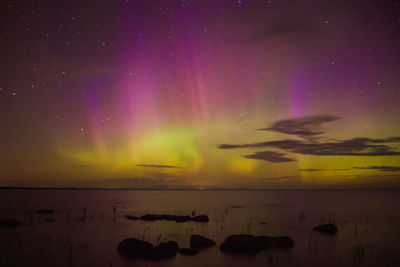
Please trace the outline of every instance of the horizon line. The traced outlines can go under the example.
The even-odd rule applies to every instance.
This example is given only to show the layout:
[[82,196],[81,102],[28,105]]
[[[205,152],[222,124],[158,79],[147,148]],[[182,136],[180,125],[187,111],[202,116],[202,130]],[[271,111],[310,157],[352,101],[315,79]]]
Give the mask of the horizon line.
[[163,187],[145,188],[131,188],[117,187],[113,188],[107,187],[49,187],[37,186],[39,187],[31,186],[0,186],[0,190],[141,190],[145,191],[147,190],[151,191],[162,190],[177,190],[175,191],[184,190],[196,190],[200,191],[225,190],[235,190],[239,191],[250,190],[399,190],[400,186],[392,187],[317,187],[281,188],[252,187],[235,188],[223,187],[175,187],[167,188]]

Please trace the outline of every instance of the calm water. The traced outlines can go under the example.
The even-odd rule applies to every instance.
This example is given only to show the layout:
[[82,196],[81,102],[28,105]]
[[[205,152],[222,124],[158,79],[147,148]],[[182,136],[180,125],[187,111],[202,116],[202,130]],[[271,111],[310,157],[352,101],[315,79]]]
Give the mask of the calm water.
[[[0,266],[184,266],[400,266],[400,190],[394,190],[159,190],[0,190],[0,218],[17,218],[27,224],[14,229],[0,229]],[[287,251],[272,250],[261,252],[254,256],[235,256],[224,254],[216,247],[200,251],[198,255],[191,257],[178,255],[174,258],[157,262],[139,261],[128,262],[119,256],[116,250],[119,241],[129,237],[135,237],[155,243],[165,240],[176,240],[181,247],[188,247],[190,235],[195,233],[204,235],[214,240],[219,244],[230,234],[245,233],[268,235],[289,235],[295,240],[295,247]],[[193,210],[199,214],[207,213],[210,219],[209,223],[159,221],[151,222],[126,220],[124,215],[129,214],[139,216],[148,213],[171,214],[191,214]],[[310,230],[316,225],[330,221],[336,223],[340,232],[335,236],[327,236]],[[58,212],[52,214],[37,214],[35,210],[50,207]],[[302,211],[305,215],[305,220],[298,217]]]

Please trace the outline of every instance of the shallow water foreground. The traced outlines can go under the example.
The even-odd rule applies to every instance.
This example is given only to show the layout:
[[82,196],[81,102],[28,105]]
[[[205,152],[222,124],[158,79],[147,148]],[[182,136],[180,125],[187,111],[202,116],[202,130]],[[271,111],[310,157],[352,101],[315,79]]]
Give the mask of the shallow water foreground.
[[[0,228],[0,266],[220,266],[400,266],[400,214],[398,207],[400,200],[400,190],[17,190],[5,189],[0,191],[0,219],[16,218],[24,224],[15,228]],[[177,254],[175,258],[159,261],[136,260],[128,261],[119,255],[116,248],[120,241],[129,237],[135,237],[156,244],[165,240],[176,240],[180,247],[189,247],[190,234],[201,234],[214,240],[218,246],[201,250],[196,256],[185,256]],[[291,236],[296,244],[293,248],[285,250],[267,250],[254,255],[232,255],[221,252],[218,247],[228,235],[241,233],[276,236],[283,235]],[[207,214],[210,222],[191,222],[127,220],[126,215],[140,216],[147,213],[180,215]],[[317,224],[335,222],[340,232],[332,236],[312,231]],[[54,209],[55,213],[37,213],[37,209]]]

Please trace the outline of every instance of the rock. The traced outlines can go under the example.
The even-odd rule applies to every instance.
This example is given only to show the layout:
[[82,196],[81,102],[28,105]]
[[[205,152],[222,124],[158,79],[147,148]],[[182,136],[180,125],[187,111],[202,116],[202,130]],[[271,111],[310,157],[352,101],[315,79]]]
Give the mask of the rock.
[[151,243],[133,238],[129,238],[124,240],[119,243],[117,248],[118,252],[125,256],[130,257],[143,257],[144,253],[149,250],[153,248],[153,246]]
[[329,234],[336,234],[338,231],[337,226],[334,224],[321,224],[323,225],[319,225],[313,228],[313,230],[324,233]]
[[206,237],[199,235],[192,235],[190,239],[190,247],[193,248],[205,248],[210,247],[216,245],[216,243],[212,240]]
[[199,222],[208,222],[209,220],[208,216],[206,215],[197,215],[199,216],[195,216],[191,218],[192,221]]
[[207,215],[203,215],[195,216],[192,217],[188,215],[169,215],[165,214],[161,215],[153,214],[145,214],[147,215],[143,215],[139,218],[142,220],[149,221],[161,220],[174,221],[179,223],[182,222],[192,221],[201,222],[208,222],[209,220]]
[[132,220],[139,220],[140,218],[136,216],[128,215],[124,216],[127,218],[125,219]]
[[178,218],[178,216],[176,215],[161,215],[160,218],[161,220],[176,221]]
[[158,260],[173,257],[178,253],[179,248],[178,244],[174,241],[170,241],[166,242],[162,242],[156,246],[150,249],[145,251],[143,254],[143,258],[151,260]]
[[176,220],[174,221],[179,222],[186,222],[191,220],[191,217],[188,215],[184,216],[180,215],[182,216],[177,216]]
[[287,236],[279,236],[277,237],[271,237],[270,240],[269,248],[280,249],[285,249],[290,248],[294,246],[294,242],[291,237]]
[[180,250],[179,248],[179,253],[183,255],[188,255],[190,256],[195,255],[199,252],[195,249],[191,248],[181,248]]
[[16,219],[11,218],[9,219],[4,219],[0,220],[0,228],[10,228],[19,227],[21,224],[21,222]]
[[256,236],[257,241],[260,247],[260,249],[268,249],[270,247],[271,239],[270,237],[266,236]]
[[51,214],[55,212],[53,209],[40,209],[36,211],[37,213],[46,214]]
[[255,236],[247,234],[240,234],[236,235],[232,235],[226,238],[226,240],[220,245],[220,249],[225,252],[236,253],[257,253],[261,248],[260,238],[256,238]]
[[161,218],[161,216],[160,215],[152,214],[145,214],[147,215],[142,215],[140,218],[141,220],[150,221],[160,220]]

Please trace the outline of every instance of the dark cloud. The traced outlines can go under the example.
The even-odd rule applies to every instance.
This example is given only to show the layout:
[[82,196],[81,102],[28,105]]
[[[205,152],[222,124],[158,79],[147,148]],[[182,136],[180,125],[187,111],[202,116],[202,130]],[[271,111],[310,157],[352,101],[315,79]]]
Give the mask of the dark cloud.
[[400,155],[400,152],[394,150],[389,146],[383,144],[389,143],[400,142],[400,137],[392,137],[384,139],[356,138],[347,140],[328,142],[323,142],[313,143],[305,141],[291,139],[274,141],[254,143],[252,144],[238,144],[240,145],[225,144],[219,145],[219,148],[224,149],[247,148],[252,148],[271,147],[281,149],[300,154],[326,156],[393,156]]
[[139,164],[135,166],[141,167],[145,167],[160,168],[178,168],[177,166],[169,165],[165,165],[149,164]]
[[330,171],[346,171],[355,169],[364,170],[376,170],[381,171],[396,172],[400,172],[400,166],[369,166],[365,167],[356,167],[341,169],[299,169],[300,171],[307,172],[311,172]]
[[353,169],[351,168],[346,168],[344,169],[299,169],[300,171],[307,172],[313,172],[328,171],[347,171]]
[[294,153],[311,155],[328,156],[391,156],[400,155],[400,152],[394,150],[390,147],[384,144],[391,140],[391,142],[397,138],[380,139],[358,138],[353,138],[353,139],[335,142],[313,143],[308,143],[300,141],[291,140],[274,142],[269,142],[269,147],[273,147],[288,150]]
[[270,127],[261,129],[259,130],[274,131],[287,134],[296,135],[303,138],[308,139],[313,139],[317,136],[326,132],[321,128],[321,124],[334,121],[340,118],[329,115],[317,115],[315,116],[311,116],[298,118],[294,119],[282,120],[276,122]]
[[286,162],[296,161],[294,159],[288,158],[284,156],[284,154],[278,152],[268,151],[263,151],[259,152],[256,152],[256,153],[244,156],[245,158],[262,160],[271,162],[275,163]]
[[[376,139],[372,138],[354,138],[346,140],[331,140],[323,142],[318,140],[325,131],[321,128],[321,124],[337,120],[340,118],[329,115],[319,115],[314,116],[303,117],[295,119],[283,120],[276,122],[270,127],[259,130],[274,131],[297,136],[303,138],[303,140],[285,139],[281,140],[261,142],[246,144],[222,144],[218,146],[221,149],[256,148],[273,148],[283,150],[287,152],[306,155],[325,156],[400,156],[400,152],[387,144],[392,143],[400,143],[400,137],[393,137]],[[271,151],[261,151],[244,157],[251,159],[265,160],[271,162],[285,162],[294,161],[294,159],[288,158],[285,154]],[[309,169],[303,171],[321,171],[316,169]]]
[[389,172],[400,172],[400,166],[369,166],[365,167],[353,167],[353,169],[370,170],[388,171]]

